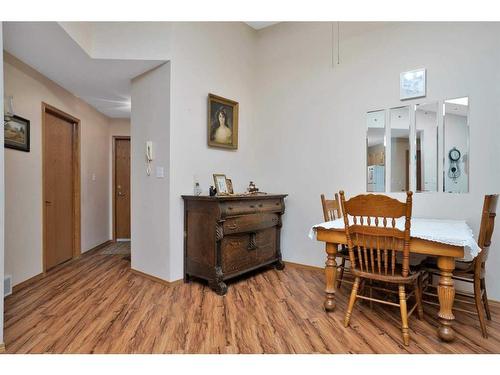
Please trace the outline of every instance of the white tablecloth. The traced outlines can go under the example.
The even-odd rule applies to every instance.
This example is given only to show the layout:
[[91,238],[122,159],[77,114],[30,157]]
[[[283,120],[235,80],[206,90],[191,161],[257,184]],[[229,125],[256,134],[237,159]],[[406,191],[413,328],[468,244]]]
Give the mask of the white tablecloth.
[[[474,238],[472,230],[465,221],[461,220],[427,219],[419,218],[411,218],[411,237],[417,238],[458,246],[464,246],[464,256],[463,260],[468,261],[472,261],[478,255],[481,250]],[[316,238],[316,233],[315,229],[319,227],[326,229],[344,229],[344,222],[342,218],[336,220],[314,225],[309,232],[309,236],[312,240]],[[404,218],[400,218],[396,220],[396,227],[402,231],[404,228]],[[374,224],[372,218],[372,226]],[[381,219],[379,225],[381,225]]]

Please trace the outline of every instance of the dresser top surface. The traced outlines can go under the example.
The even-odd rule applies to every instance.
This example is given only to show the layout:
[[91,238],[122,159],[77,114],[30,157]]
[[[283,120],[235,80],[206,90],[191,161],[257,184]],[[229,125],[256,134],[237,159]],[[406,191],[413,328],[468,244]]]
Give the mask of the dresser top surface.
[[246,200],[255,200],[283,198],[287,197],[287,194],[247,194],[245,195],[239,195],[217,196],[210,196],[202,195],[198,196],[190,195],[182,195],[181,197],[185,200],[209,201],[223,201]]

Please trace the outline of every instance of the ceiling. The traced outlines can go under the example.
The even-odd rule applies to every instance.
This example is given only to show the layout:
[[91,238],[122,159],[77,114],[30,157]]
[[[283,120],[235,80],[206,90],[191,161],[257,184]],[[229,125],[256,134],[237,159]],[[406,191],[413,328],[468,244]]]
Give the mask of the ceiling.
[[71,38],[57,22],[3,22],[3,29],[4,49],[22,61],[101,112],[109,117],[122,118],[130,117],[130,107],[131,79],[163,63],[165,61],[153,60],[125,60],[93,59]]

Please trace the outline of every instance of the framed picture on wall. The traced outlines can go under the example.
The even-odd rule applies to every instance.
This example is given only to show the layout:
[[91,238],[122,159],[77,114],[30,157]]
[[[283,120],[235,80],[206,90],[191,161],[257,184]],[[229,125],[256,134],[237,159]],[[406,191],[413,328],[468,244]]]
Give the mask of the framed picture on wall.
[[30,150],[30,121],[18,116],[15,115],[11,116],[5,116],[4,121],[4,143],[5,147],[22,151],[29,152]]
[[422,68],[424,69],[419,69],[400,73],[400,100],[410,99],[424,97],[426,96],[426,69]]
[[208,146],[217,148],[234,149],[238,149],[238,118],[239,106],[238,102],[217,96],[213,94],[209,94],[208,99],[208,130],[207,134],[208,142]]

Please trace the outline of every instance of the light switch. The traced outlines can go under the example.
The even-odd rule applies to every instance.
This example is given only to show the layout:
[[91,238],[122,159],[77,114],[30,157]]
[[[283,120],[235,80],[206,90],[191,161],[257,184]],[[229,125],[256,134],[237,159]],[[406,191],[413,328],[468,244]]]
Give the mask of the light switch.
[[159,166],[157,167],[156,168],[156,177],[159,178],[163,178],[165,177],[164,168],[165,167],[161,167]]
[[96,174],[94,173],[93,172],[91,177],[92,181],[96,181]]

